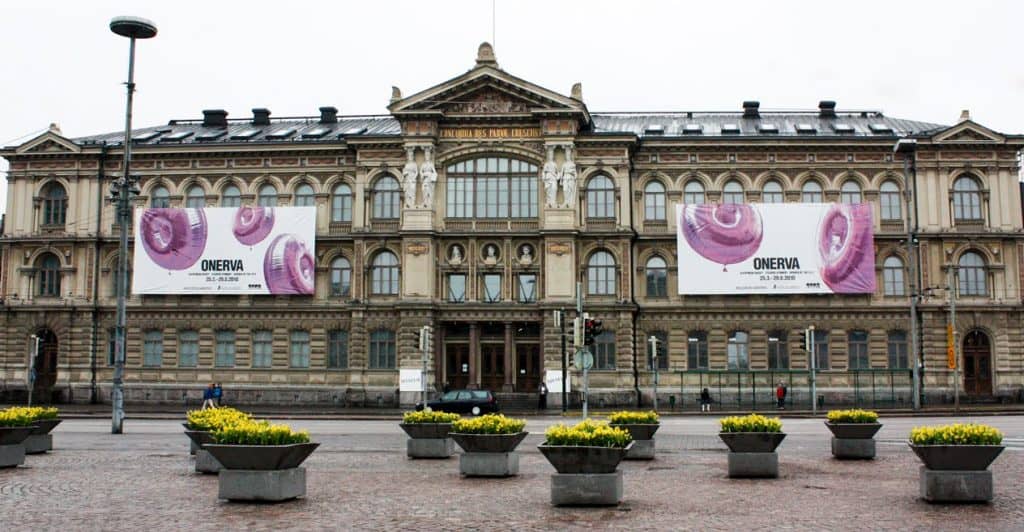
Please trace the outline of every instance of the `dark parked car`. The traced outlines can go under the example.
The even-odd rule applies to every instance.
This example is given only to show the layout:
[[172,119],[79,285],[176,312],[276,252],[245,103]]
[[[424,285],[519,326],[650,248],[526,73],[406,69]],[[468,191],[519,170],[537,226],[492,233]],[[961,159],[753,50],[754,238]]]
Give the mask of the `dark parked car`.
[[[430,409],[453,413],[478,415],[489,413],[496,413],[500,411],[496,398],[493,393],[487,390],[452,390],[445,393],[437,400],[427,402]],[[422,409],[422,404],[417,404],[417,410]]]

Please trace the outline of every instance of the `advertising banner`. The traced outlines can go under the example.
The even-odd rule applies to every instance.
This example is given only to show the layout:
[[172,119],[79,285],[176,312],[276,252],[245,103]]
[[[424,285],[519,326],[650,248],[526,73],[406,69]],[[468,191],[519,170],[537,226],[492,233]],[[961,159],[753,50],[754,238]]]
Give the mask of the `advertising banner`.
[[869,204],[706,204],[702,205],[676,205],[679,293],[686,295],[726,294],[873,293],[875,289],[875,274],[872,211]]
[[313,294],[315,271],[315,207],[257,207],[245,206],[222,208],[136,208],[132,291],[137,294]]

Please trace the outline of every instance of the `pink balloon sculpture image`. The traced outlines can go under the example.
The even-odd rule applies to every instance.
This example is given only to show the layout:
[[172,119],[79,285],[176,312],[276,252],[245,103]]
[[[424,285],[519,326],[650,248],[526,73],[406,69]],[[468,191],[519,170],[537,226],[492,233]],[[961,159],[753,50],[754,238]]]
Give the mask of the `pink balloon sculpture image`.
[[834,293],[872,293],[875,289],[875,275],[873,255],[872,220],[870,207],[866,205],[849,205],[837,204],[831,206],[820,222],[818,233],[818,245],[821,261],[821,277]]
[[244,245],[253,245],[265,239],[273,229],[275,219],[273,208],[255,207],[246,206],[238,209],[235,215],[233,227],[233,232],[237,240]]
[[267,249],[264,261],[264,272],[266,284],[271,294],[312,294],[314,286],[315,263],[312,251],[305,243],[295,235],[289,234],[283,234],[276,237]]
[[187,208],[183,209],[167,208],[145,209],[141,216],[139,232],[144,250],[153,262],[165,269],[174,270],[182,270],[191,267],[203,253],[207,239],[207,222],[203,209]]
[[762,219],[759,212],[750,205],[732,204],[703,204],[699,205],[686,205],[680,223],[684,237],[691,248],[704,258],[723,265],[723,271],[727,271],[726,266],[744,261],[754,255],[759,248],[763,235]]

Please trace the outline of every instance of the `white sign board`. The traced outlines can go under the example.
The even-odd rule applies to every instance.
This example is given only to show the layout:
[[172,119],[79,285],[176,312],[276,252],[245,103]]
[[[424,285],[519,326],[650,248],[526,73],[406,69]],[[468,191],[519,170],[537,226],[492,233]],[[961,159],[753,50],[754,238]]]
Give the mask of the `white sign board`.
[[684,295],[833,293],[852,294],[874,293],[875,273],[872,212],[869,204],[690,204],[676,205],[679,293]]
[[423,373],[421,369],[400,369],[400,383],[399,392],[419,392],[423,391],[422,377]]
[[154,208],[136,209],[135,220],[132,292],[138,294],[313,294],[315,273],[315,207],[278,207],[270,208],[245,206],[224,208]]
[[[549,395],[556,394],[560,394],[562,391],[562,387],[561,370],[549,370],[545,372],[545,383],[548,389]],[[566,393],[571,392],[571,372],[567,372],[566,389]]]

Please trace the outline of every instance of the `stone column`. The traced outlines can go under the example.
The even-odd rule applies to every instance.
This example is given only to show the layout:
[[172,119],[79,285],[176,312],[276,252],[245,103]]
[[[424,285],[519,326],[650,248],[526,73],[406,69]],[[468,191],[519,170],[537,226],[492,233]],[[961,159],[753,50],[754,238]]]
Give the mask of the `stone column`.
[[514,323],[510,322],[505,322],[504,361],[504,377],[503,392],[512,392],[514,389],[514,384],[515,366],[514,362],[515,358],[514,329]]
[[468,389],[477,389],[479,386],[479,374],[478,376],[480,353],[480,336],[479,325],[474,321],[470,326],[469,378]]

